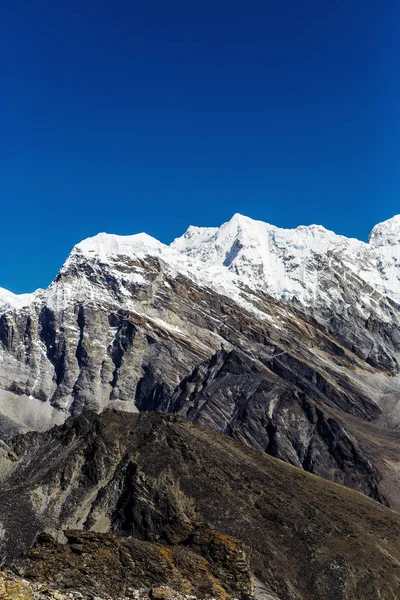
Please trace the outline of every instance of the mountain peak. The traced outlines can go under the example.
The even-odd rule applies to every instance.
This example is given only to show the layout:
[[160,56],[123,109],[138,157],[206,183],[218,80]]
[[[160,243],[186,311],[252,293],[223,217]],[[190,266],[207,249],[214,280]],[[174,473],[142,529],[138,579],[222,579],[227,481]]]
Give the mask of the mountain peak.
[[368,243],[376,247],[383,246],[389,246],[400,245],[400,213],[387,220],[376,225],[372,230],[369,237]]
[[110,256],[115,256],[119,255],[126,256],[138,256],[162,252],[161,251],[166,246],[151,236],[145,233],[140,233],[133,235],[121,236],[123,235],[108,234],[103,232],[92,237],[85,239],[75,246],[73,252],[80,251],[86,255],[98,257],[99,259],[106,260]]
[[261,223],[263,221],[259,221],[246,216],[236,212],[226,224],[237,225],[252,225],[257,223]]

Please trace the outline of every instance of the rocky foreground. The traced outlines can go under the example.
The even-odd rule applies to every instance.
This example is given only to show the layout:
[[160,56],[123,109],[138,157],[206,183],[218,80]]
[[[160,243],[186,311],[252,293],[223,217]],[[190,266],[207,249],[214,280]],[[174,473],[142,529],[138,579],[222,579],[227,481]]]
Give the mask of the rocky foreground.
[[1,550],[4,564],[32,584],[43,584],[65,594],[77,591],[90,597],[128,597],[143,588],[149,595],[154,587],[165,586],[179,593],[199,598],[285,600],[387,600],[396,598],[400,587],[400,515],[357,492],[312,475],[226,437],[175,416],[152,413],[131,414],[109,410],[100,415],[89,412],[47,432],[22,435],[1,447],[1,486],[0,490]]
[[[9,571],[5,570],[0,573],[0,598],[7,600],[85,600],[88,598],[95,600],[114,600],[109,594],[104,597],[83,593],[77,590],[61,591],[46,583],[35,583],[16,575]],[[201,600],[192,595],[182,594],[166,586],[157,586],[150,589],[144,588],[140,589],[128,588],[129,595],[121,598],[115,598],[115,600],[122,600],[128,599],[141,600]]]
[[176,597],[213,598],[224,600],[228,598],[253,598],[254,586],[247,557],[240,542],[234,538],[206,528],[198,528],[184,544],[169,545],[147,542],[128,536],[123,537],[112,534],[66,530],[66,542],[60,543],[47,534],[42,534],[24,558],[14,563],[14,570],[33,586],[42,585],[63,591],[67,595],[77,590],[86,598],[98,597],[149,598],[153,600],[169,600]]

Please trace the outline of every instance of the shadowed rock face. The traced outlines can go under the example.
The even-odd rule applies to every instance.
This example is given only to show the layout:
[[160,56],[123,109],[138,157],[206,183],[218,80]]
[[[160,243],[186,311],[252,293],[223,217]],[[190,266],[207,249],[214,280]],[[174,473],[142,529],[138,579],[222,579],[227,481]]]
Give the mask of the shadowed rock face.
[[[364,454],[361,447],[323,403],[324,395],[328,394],[332,404],[346,402],[347,398],[333,389],[327,392],[326,383],[317,378],[306,385],[306,376],[312,378],[311,372],[305,373],[301,363],[287,361],[286,366],[293,381],[302,380],[303,387],[308,390],[308,394],[275,374],[274,370],[281,371],[276,363],[269,372],[260,365],[235,351],[228,353],[221,350],[206,364],[196,369],[193,374],[182,382],[164,409],[178,414],[236,438],[256,448],[320,476],[355,488],[383,503],[387,503],[379,488],[380,474]],[[368,411],[369,405],[360,398],[360,405]]]
[[[152,584],[151,571],[140,575],[140,557],[145,549],[153,559],[160,552],[168,552],[182,572],[174,574],[197,588],[200,558],[210,564],[209,579],[204,575],[203,584],[211,586],[219,582],[228,595],[244,598],[249,592],[249,572],[259,589],[281,600],[316,600],[387,599],[395,597],[400,585],[400,518],[398,514],[347,488],[333,484],[245,446],[229,438],[174,416],[152,413],[130,414],[108,411],[99,416],[89,412],[47,432],[24,434],[2,449],[0,505],[3,558],[23,569],[28,577],[54,579],[57,570],[65,584],[81,567],[88,569],[86,583],[93,586],[97,570],[103,569],[102,556],[109,556],[116,568],[107,571],[113,590],[117,590],[121,565],[137,552],[138,558],[130,576],[146,585]],[[88,533],[68,532],[68,546],[61,546],[45,538],[22,558],[40,532],[45,531],[57,537],[63,529],[82,529]],[[129,536],[159,546],[149,548],[130,538],[106,538],[109,532],[118,536]],[[223,559],[229,547],[230,562]],[[100,578],[99,585],[104,590],[104,578]]]

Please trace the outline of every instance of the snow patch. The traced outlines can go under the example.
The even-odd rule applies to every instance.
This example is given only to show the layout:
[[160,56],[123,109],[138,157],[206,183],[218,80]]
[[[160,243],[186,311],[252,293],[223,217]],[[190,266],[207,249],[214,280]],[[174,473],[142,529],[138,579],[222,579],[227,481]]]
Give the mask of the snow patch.
[[30,305],[40,296],[43,291],[39,289],[32,293],[22,294],[15,294],[3,288],[0,288],[0,314],[6,312],[16,309],[19,309]]

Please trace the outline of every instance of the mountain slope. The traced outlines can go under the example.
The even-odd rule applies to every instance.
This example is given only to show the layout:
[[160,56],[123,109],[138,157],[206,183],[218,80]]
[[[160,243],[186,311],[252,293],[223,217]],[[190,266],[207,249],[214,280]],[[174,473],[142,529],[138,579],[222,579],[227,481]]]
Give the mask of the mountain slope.
[[[0,513],[2,517],[2,552],[10,561],[30,546],[38,532],[45,530],[56,535],[64,528],[76,528],[127,535],[172,546],[190,544],[196,531],[205,524],[242,541],[245,545],[252,572],[263,590],[279,600],[313,600],[387,599],[395,597],[400,585],[400,516],[357,493],[306,473],[218,434],[173,416],[148,413],[137,415],[108,411],[99,416],[87,413],[45,433],[30,433],[15,439],[8,448],[3,447],[2,482],[0,493]],[[46,551],[39,548],[26,558],[18,559],[16,565],[34,576],[51,571],[56,549]],[[66,575],[71,567],[63,561],[60,567]],[[85,542],[84,537],[75,543],[77,553]]]

